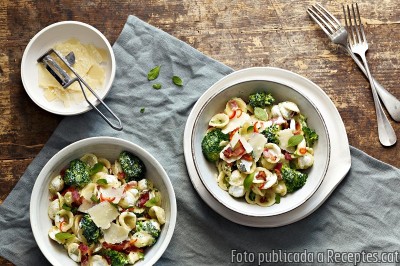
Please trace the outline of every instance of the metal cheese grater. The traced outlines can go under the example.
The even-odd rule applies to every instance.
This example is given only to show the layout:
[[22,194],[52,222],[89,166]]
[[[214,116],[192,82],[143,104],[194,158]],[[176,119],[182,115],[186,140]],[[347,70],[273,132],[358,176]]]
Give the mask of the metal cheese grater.
[[[53,49],[50,49],[36,61],[42,63],[52,76],[61,84],[64,89],[67,89],[72,83],[77,82],[79,83],[82,92],[88,104],[99,113],[99,114],[113,129],[121,131],[123,128],[122,124],[120,120],[115,114],[94,91],[77,72],[73,69],[72,65],[74,65],[75,61],[75,56],[73,52],[71,52],[64,58],[63,56]],[[99,101],[106,109],[117,122],[118,125],[113,124],[99,109],[90,102],[83,87],[84,85]],[[63,63],[76,77],[71,77],[59,63],[55,59],[53,56],[54,55],[59,58]]]

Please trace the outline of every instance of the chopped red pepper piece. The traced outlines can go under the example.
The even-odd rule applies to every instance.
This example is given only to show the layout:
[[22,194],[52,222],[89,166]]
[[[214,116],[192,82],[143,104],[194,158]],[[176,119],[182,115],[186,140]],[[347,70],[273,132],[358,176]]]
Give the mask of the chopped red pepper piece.
[[304,153],[305,155],[307,151],[306,148],[301,148],[300,147],[299,152],[304,155]]
[[233,110],[232,114],[229,116],[229,119],[233,119],[236,115],[236,110]]
[[257,120],[254,124],[253,129],[255,133],[259,133],[257,126],[258,122]]
[[103,196],[101,192],[100,195],[100,201],[102,202],[107,201],[111,203],[115,200],[115,197],[110,198],[104,197]]

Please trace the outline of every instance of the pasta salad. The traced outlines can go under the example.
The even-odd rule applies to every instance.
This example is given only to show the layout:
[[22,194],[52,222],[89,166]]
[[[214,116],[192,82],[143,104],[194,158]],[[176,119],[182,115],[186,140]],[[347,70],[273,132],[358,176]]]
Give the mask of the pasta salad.
[[314,160],[313,144],[318,140],[318,134],[307,125],[307,119],[301,113],[297,104],[287,101],[276,103],[275,99],[270,93],[262,92],[257,92],[250,95],[247,102],[238,97],[228,100],[223,113],[217,113],[209,120],[209,127],[201,143],[203,154],[208,161],[215,163],[218,171],[217,180],[219,187],[235,198],[244,198],[247,203],[260,205],[265,207],[280,203],[280,199],[288,193],[292,193],[304,186],[308,176],[303,170],[312,167]]
[[82,265],[130,265],[144,258],[145,248],[154,245],[161,232],[162,226],[165,222],[165,212],[161,205],[162,195],[145,176],[146,170],[144,163],[137,157],[129,152],[123,150],[113,164],[107,159],[88,153],[77,159],[72,160],[69,165],[50,181],[49,190],[52,196],[48,210],[48,214],[53,224],[48,233],[50,238],[65,248],[70,258]]

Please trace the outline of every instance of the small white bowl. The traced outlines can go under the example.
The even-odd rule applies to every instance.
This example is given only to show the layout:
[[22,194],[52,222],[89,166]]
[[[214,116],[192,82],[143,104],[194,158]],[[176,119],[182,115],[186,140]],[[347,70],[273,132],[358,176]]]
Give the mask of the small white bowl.
[[[235,72],[221,79],[208,89],[199,99],[194,106],[188,119],[186,127],[194,125],[190,135],[191,141],[189,148],[186,144],[184,149],[189,149],[190,153],[185,153],[185,159],[187,164],[194,165],[195,171],[206,188],[214,198],[227,208],[233,211],[243,215],[255,217],[266,217],[279,215],[290,211],[296,208],[308,200],[319,187],[325,176],[330,160],[330,151],[329,136],[325,122],[318,109],[318,103],[313,103],[304,95],[297,90],[295,86],[290,86],[277,82],[270,78],[265,74],[270,68],[250,68]],[[316,131],[320,138],[314,146],[315,158],[314,166],[307,170],[308,176],[306,184],[300,189],[281,198],[280,204],[275,204],[269,207],[248,204],[243,198],[239,199],[233,197],[219,187],[216,180],[217,172],[215,164],[208,162],[202,152],[201,144],[202,140],[205,135],[208,128],[208,123],[213,115],[223,111],[228,100],[234,97],[240,97],[247,101],[249,95],[258,91],[264,91],[272,93],[277,102],[288,101],[292,101],[298,105],[302,114],[308,118],[308,125]],[[281,70],[284,76],[285,70]]]
[[152,265],[160,258],[166,249],[172,237],[176,222],[177,210],[175,194],[169,178],[167,174],[161,165],[155,158],[142,148],[137,145],[122,139],[110,137],[94,137],[81,140],[71,144],[54,155],[43,168],[37,178],[32,192],[30,206],[30,220],[33,233],[36,241],[40,249],[49,262],[54,265],[67,266],[78,265],[68,255],[66,250],[60,245],[48,237],[48,232],[52,225],[50,218],[48,216],[48,208],[50,201],[49,184],[52,178],[58,174],[71,160],[79,158],[86,153],[93,153],[99,156],[110,159],[116,159],[121,151],[126,150],[136,155],[144,162],[147,171],[146,178],[150,179],[159,190],[162,196],[162,207],[164,208],[166,216],[166,222],[163,226],[161,233],[156,243],[145,251],[145,259],[136,263],[137,266]]
[[[41,108],[52,113],[60,115],[74,115],[86,112],[91,109],[90,105],[84,100],[76,103],[71,103],[70,107],[65,107],[62,101],[56,100],[49,102],[44,96],[43,89],[38,86],[38,66],[37,59],[40,57],[56,44],[74,38],[85,44],[92,44],[98,48],[104,49],[107,53],[108,58],[104,66],[106,74],[104,87],[96,90],[100,98],[104,99],[111,88],[115,76],[116,66],[114,53],[110,44],[104,35],[97,29],[85,23],[74,21],[63,21],[47,26],[35,35],[28,44],[23,54],[21,65],[21,77],[24,88],[31,99]],[[96,106],[100,103],[97,99],[93,104]]]

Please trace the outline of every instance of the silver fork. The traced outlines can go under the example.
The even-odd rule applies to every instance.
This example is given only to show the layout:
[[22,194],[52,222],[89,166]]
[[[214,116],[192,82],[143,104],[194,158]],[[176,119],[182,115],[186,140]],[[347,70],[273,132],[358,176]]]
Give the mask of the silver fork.
[[[346,50],[353,59],[358,66],[362,71],[367,78],[368,76],[363,64],[352,51],[348,43],[348,33],[345,27],[328,11],[320,4],[316,4],[308,8],[307,12],[311,17],[322,29],[331,40],[332,42],[341,46]],[[389,92],[374,79],[373,80],[378,94],[390,115],[395,121],[400,122],[400,100],[399,100]]]
[[382,145],[386,146],[390,146],[396,144],[396,135],[388,119],[385,114],[383,109],[380,103],[376,90],[375,85],[372,79],[366,57],[366,52],[368,49],[368,44],[366,40],[365,34],[357,4],[351,4],[351,12],[349,6],[347,6],[347,16],[346,14],[346,10],[344,6],[343,7],[344,16],[346,27],[349,33],[348,39],[352,52],[359,55],[363,62],[371,86],[375,107],[377,118],[379,139]]

